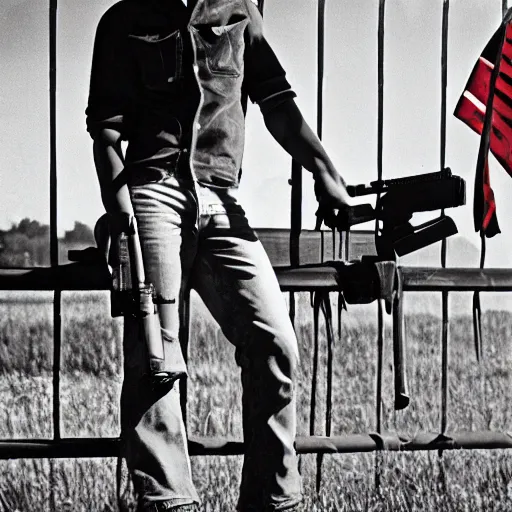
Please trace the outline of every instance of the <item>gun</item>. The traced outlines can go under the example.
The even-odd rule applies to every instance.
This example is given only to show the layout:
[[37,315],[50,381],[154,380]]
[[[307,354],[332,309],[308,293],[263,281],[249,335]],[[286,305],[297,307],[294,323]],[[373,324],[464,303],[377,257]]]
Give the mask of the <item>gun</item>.
[[396,257],[405,255],[457,233],[456,225],[450,217],[442,216],[417,226],[410,224],[413,213],[438,210],[464,205],[466,200],[465,181],[461,177],[452,175],[451,170],[447,168],[439,172],[430,173],[351,186],[346,186],[350,196],[357,197],[372,194],[383,194],[377,206],[378,212],[369,204],[362,204],[342,210],[337,215],[335,225],[338,230],[346,230],[354,225],[376,219],[383,224],[378,230],[376,241],[376,250],[380,260],[396,260]]
[[111,315],[115,317],[129,314],[134,316],[140,320],[148,357],[148,375],[153,386],[160,383],[172,382],[178,378],[186,375],[186,366],[179,346],[173,356],[177,372],[169,372],[164,369],[164,343],[162,338],[160,321],[157,306],[155,302],[155,290],[152,283],[147,282],[146,277],[141,246],[135,216],[124,213],[112,215],[107,215],[98,221],[95,233],[98,245],[101,237],[101,222],[108,224],[111,244],[108,259],[112,268]]

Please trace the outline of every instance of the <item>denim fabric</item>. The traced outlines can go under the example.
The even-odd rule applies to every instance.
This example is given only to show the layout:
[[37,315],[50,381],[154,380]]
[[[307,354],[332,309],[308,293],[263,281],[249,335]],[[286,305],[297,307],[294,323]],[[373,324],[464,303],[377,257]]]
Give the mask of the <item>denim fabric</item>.
[[[295,374],[298,362],[297,342],[277,280],[264,249],[248,222],[232,190],[219,192],[170,176],[160,181],[130,187],[148,280],[156,286],[163,336],[166,344],[175,348],[165,351],[167,369],[171,371],[181,364],[181,355],[176,352],[182,316],[182,300],[188,285],[195,288],[228,339],[236,348],[236,359],[241,368],[243,392],[243,423],[245,455],[240,488],[239,511],[281,510],[301,501],[301,484],[294,447],[296,425]],[[176,504],[198,502],[198,496],[192,483],[185,430],[181,415],[178,386],[153,391],[143,377],[147,363],[136,323],[127,317],[125,325],[125,377],[121,403],[123,434],[128,465],[133,473],[136,488],[145,501],[166,500]]]
[[116,128],[129,143],[126,155],[126,174],[141,170],[166,172],[172,170],[178,156],[186,150],[194,180],[212,188],[230,188],[238,185],[244,146],[244,123],[243,98],[246,94],[264,110],[294,96],[280,63],[263,35],[261,16],[251,0],[199,0],[191,12],[178,0],[123,0],[110,8],[103,16],[98,26],[94,48],[87,116],[88,129],[93,137],[103,128]]

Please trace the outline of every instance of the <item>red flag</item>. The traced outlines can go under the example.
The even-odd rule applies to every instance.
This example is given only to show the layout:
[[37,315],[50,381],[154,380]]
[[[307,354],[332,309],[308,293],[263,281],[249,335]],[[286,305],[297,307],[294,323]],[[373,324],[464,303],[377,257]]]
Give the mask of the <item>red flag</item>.
[[[506,15],[503,23],[490,40],[476,63],[456,108],[454,115],[463,121],[481,136],[481,141],[475,180],[474,216],[475,230],[484,232],[486,237],[491,237],[500,232],[497,219],[495,199],[490,183],[488,160],[489,149],[507,172],[512,176],[512,37],[511,10]],[[487,110],[486,106],[492,104],[492,111],[486,116]]]

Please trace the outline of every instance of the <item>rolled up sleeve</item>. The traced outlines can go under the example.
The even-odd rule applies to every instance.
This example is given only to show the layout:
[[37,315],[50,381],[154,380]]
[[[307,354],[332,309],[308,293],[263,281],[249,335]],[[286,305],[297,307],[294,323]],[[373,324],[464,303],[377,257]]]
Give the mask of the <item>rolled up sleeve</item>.
[[246,35],[246,45],[244,61],[244,86],[252,102],[258,104],[264,114],[284,101],[296,97],[286,77],[286,73],[273,50],[263,35],[263,20],[256,6],[251,0],[246,0],[250,18]]
[[88,102],[86,110],[86,119],[87,129],[93,139],[101,129],[106,128],[114,129],[120,132],[123,138],[126,138],[126,116],[129,109],[134,85],[129,56],[127,49],[127,36],[120,18],[111,10],[105,13],[99,23],[96,33],[93,54]]

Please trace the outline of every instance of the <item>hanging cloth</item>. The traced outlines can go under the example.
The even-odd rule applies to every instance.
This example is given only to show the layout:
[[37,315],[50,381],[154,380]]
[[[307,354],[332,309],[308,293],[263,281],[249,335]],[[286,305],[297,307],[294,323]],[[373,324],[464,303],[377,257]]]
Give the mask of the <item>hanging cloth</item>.
[[[480,231],[483,236],[490,238],[500,233],[496,212],[496,204],[490,181],[488,155],[489,149],[507,172],[512,176],[512,26],[510,22],[512,17],[512,8],[506,14],[501,25],[484,49],[475,65],[455,110],[454,115],[464,122],[481,136],[475,179],[474,210],[475,231]],[[491,107],[488,111],[487,106]]]

